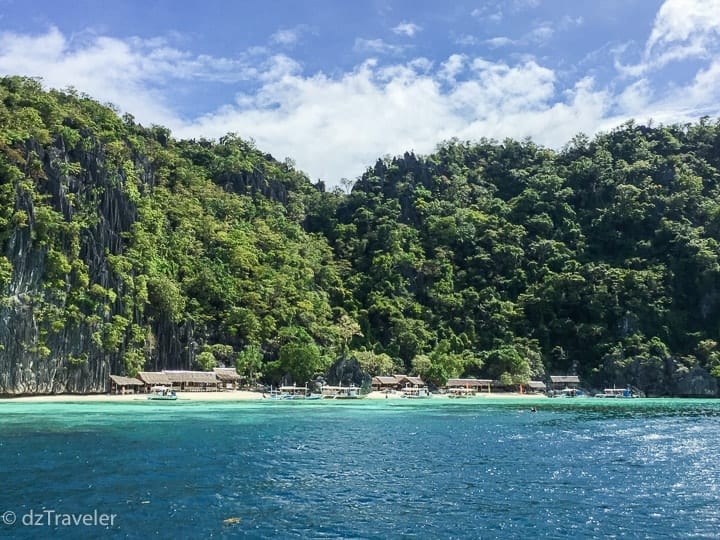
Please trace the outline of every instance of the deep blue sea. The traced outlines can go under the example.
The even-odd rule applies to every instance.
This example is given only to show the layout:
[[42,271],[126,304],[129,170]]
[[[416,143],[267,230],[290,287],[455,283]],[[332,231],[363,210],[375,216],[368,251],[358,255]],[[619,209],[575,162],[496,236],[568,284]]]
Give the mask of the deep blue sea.
[[298,402],[133,402],[72,404],[0,402],[1,538],[430,538],[720,538],[720,402],[705,400],[448,400],[436,399],[416,401]]

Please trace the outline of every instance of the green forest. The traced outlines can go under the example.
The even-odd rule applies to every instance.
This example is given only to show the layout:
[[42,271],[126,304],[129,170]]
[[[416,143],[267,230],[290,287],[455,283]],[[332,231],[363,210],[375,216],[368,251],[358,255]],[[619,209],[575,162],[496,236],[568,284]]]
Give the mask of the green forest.
[[548,374],[577,374],[589,388],[631,384],[650,395],[717,395],[720,372],[720,122],[706,117],[692,124],[651,126],[630,122],[593,138],[579,134],[558,151],[525,140],[442,141],[431,155],[410,154],[379,159],[343,190],[312,181],[289,160],[279,161],[255,146],[249,134],[228,134],[218,140],[177,140],[164,126],[145,126],[75,90],[45,90],[37,79],[5,77],[0,84],[0,393],[87,389],[109,373],[132,375],[142,370],[235,367],[251,381],[306,383],[341,360],[354,359],[365,374],[412,373],[437,386],[458,376],[491,378],[509,386],[546,379]]

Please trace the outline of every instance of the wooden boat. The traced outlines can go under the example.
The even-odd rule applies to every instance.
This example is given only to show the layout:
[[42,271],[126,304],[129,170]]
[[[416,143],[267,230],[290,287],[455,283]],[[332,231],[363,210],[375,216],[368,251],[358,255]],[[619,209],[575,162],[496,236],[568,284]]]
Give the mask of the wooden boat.
[[148,400],[171,401],[177,400],[177,396],[174,390],[170,388],[163,386],[155,386],[151,388],[151,393],[147,397]]
[[551,390],[547,395],[553,398],[570,398],[585,397],[585,393],[581,389],[573,388],[565,388],[561,390]]
[[601,393],[595,394],[595,398],[636,398],[640,397],[637,393],[633,392],[630,388],[607,388]]
[[278,389],[272,389],[266,399],[275,400],[281,400],[285,401],[292,400],[316,400],[324,398],[322,394],[312,393],[309,391],[307,387],[299,387],[295,385],[291,386],[282,386]]
[[339,386],[323,386],[322,393],[325,399],[360,399],[364,397],[361,392],[361,388],[352,385],[347,387]]
[[286,397],[285,396],[280,390],[271,389],[269,393],[267,395],[263,393],[263,398],[271,400],[282,400]]
[[476,392],[474,389],[466,388],[459,388],[453,387],[455,388],[449,388],[447,392],[448,397],[453,399],[470,398],[476,396]]
[[428,399],[432,397],[427,387],[409,387],[409,386],[402,389],[401,397],[409,399]]

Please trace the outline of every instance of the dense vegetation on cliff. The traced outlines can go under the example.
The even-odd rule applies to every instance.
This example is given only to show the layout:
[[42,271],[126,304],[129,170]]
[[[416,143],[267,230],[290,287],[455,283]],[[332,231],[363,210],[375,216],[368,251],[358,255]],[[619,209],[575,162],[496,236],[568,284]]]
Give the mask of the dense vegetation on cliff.
[[301,384],[342,357],[355,357],[368,373],[413,371],[438,384],[450,376],[473,375],[520,383],[552,373],[578,372],[589,385],[633,384],[650,393],[702,394],[716,392],[720,366],[720,124],[704,119],[697,124],[651,128],[630,123],[592,140],[579,135],[558,153],[525,141],[445,142],[430,156],[407,155],[380,160],[363,174],[348,194],[314,185],[289,162],[281,163],[232,133],[218,141],[177,141],[162,126],[144,127],[81,94],[43,90],[36,80],[4,77],[0,85],[0,393],[102,390],[108,373],[133,373],[141,369],[208,368],[216,364],[237,365],[249,375],[275,381],[288,377]]

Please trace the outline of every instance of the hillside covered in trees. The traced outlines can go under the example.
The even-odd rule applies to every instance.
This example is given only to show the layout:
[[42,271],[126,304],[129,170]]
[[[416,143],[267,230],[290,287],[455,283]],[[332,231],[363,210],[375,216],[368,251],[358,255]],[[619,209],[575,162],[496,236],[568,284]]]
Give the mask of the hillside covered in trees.
[[593,387],[631,384],[652,395],[717,395],[720,372],[720,123],[706,119],[690,125],[647,127],[630,123],[593,139],[580,135],[556,152],[527,141],[444,141],[432,155],[380,159],[360,177],[349,194],[314,184],[289,161],[282,163],[233,133],[217,141],[174,139],[166,128],[143,126],[74,91],[44,91],[35,79],[0,78],[0,394],[103,391],[108,375],[160,369],[208,369],[216,365],[237,365],[248,377],[269,382],[290,380],[300,384],[327,371],[338,359],[355,358],[365,373],[415,372],[437,385],[454,376],[478,376],[518,384],[550,374],[576,374]]

